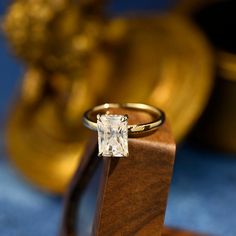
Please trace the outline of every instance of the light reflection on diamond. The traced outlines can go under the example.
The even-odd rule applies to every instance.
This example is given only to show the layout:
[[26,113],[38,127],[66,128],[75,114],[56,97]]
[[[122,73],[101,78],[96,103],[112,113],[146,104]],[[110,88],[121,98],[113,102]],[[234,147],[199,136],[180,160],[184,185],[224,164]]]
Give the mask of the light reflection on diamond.
[[124,157],[128,156],[128,120],[127,116],[119,115],[110,115],[107,114],[103,115],[97,115],[98,140],[99,155],[101,156],[108,157],[114,156],[115,157]]

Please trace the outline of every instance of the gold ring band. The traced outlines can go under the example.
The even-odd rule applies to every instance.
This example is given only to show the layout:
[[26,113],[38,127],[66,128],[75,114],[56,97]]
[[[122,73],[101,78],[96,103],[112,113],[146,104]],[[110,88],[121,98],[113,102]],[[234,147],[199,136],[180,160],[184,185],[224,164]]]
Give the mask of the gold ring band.
[[145,132],[153,131],[155,130],[164,123],[165,119],[165,114],[159,109],[153,106],[145,104],[139,103],[127,103],[123,104],[111,103],[104,103],[106,104],[99,105],[85,112],[83,118],[83,122],[86,127],[92,130],[97,131],[97,123],[90,119],[91,113],[95,113],[99,114],[99,111],[105,110],[111,108],[116,108],[135,109],[141,111],[146,111],[144,112],[150,113],[156,116],[158,117],[151,122],[147,123],[136,124],[132,125],[128,125],[128,133],[129,135],[138,134]]

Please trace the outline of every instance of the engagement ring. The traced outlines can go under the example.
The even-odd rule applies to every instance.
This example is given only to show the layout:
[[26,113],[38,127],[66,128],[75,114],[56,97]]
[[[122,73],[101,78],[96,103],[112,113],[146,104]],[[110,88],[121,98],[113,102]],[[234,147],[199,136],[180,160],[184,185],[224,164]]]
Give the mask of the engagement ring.
[[[147,134],[152,131],[155,131],[159,126],[163,124],[165,117],[164,113],[159,109],[149,105],[138,103],[129,103],[121,104],[109,103],[105,103],[107,104],[100,105],[93,108],[84,113],[83,120],[84,125],[90,129],[98,132],[98,155],[105,157],[127,157],[129,153],[128,150],[128,137],[135,137]],[[128,124],[128,115],[126,114],[122,115],[118,114],[110,114],[110,109],[121,109],[141,111],[150,114],[153,119],[151,122],[135,124]]]

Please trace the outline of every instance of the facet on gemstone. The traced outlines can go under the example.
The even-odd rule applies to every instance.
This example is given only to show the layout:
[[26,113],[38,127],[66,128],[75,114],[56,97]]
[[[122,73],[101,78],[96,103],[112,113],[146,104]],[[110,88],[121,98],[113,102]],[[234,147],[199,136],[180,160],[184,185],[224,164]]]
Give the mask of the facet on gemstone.
[[128,118],[125,114],[125,116],[121,115],[115,115],[106,114],[102,115],[97,115],[97,119],[98,139],[98,149],[99,153],[98,154],[99,156],[110,157],[124,157],[128,156]]

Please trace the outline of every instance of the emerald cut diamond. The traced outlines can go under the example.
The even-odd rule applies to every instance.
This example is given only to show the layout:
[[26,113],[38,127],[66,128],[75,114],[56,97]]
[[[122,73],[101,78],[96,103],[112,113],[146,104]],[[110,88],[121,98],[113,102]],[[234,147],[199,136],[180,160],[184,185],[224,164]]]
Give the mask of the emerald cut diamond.
[[105,114],[103,115],[97,115],[98,142],[99,156],[110,157],[124,157],[128,156],[128,118],[127,116],[119,115],[111,115]]

